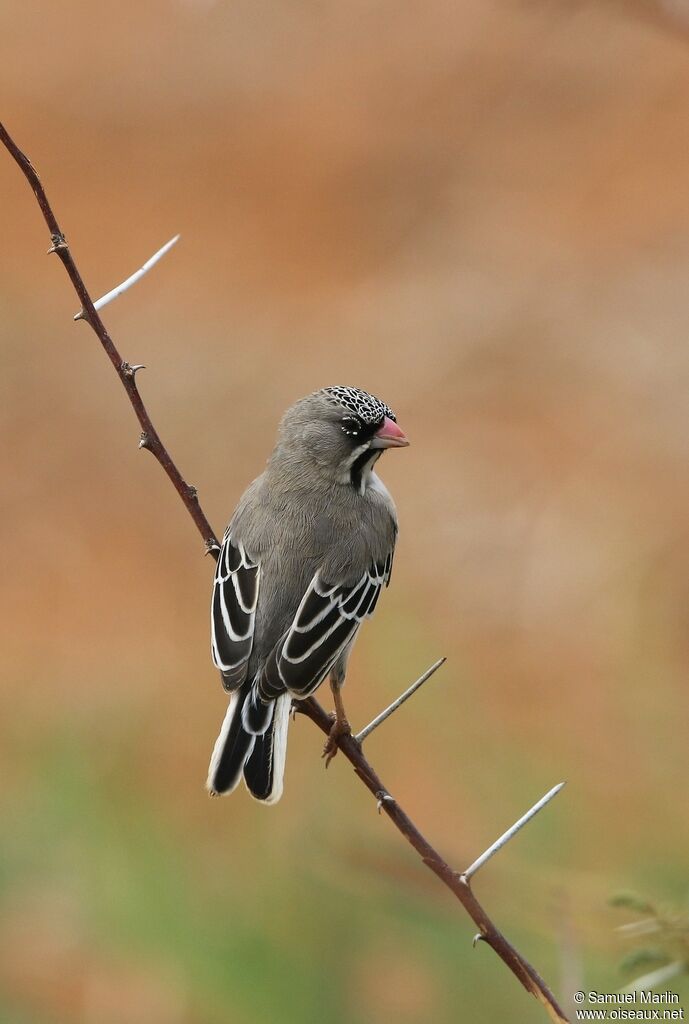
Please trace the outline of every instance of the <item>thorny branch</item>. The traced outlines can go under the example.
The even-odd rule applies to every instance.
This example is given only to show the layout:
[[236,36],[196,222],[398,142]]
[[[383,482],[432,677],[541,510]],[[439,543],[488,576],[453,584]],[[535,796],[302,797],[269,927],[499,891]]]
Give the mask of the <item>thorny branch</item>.
[[[474,941],[482,940],[490,946],[520,982],[544,1007],[553,1022],[566,1024],[567,1018],[547,986],[535,970],[506,939],[488,916],[474,894],[468,876],[453,870],[422,834],[387,789],[365,756],[360,742],[353,735],[342,735],[337,741],[342,753],[354,768],[356,774],[378,801],[378,805],[426,864],[456,897],[479,929]],[[217,557],[218,541],[200,506],[195,488],[186,483],[162,442],[147,412],[138,390],[135,377],[137,368],[123,360],[103,323],[81,276],[34,167],[0,122],[0,139],[19,166],[33,191],[51,235],[51,248],[47,251],[58,253],[82,306],[82,317],[90,324],[114,367],[125,390],[142,429],[140,446],[150,450],[167,474],[204,540],[208,552]],[[332,719],[312,697],[299,703],[298,709],[314,722],[326,735],[331,731]]]
[[52,244],[48,252],[57,254],[62,262],[76,292],[82,307],[81,319],[86,320],[91,326],[114,367],[127,394],[141,427],[140,447],[150,450],[167,474],[200,532],[209,551],[219,547],[217,539],[198,502],[195,488],[187,484],[165,448],[150,418],[139,393],[136,381],[136,368],[123,360],[103,323],[72,256],[67,240],[60,228],[36,171],[28,158],[17,146],[1,122],[0,139],[17,163],[31,186],[49,230]]

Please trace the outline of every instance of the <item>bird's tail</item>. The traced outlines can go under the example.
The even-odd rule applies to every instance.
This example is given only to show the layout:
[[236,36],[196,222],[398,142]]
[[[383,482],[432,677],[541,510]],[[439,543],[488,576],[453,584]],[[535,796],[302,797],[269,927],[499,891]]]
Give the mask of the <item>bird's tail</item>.
[[244,766],[244,780],[249,791],[254,798],[267,804],[276,803],[282,795],[291,699],[290,694],[283,694],[276,700],[270,725],[262,735],[256,736],[254,747]]
[[275,701],[263,706],[258,699],[255,685],[250,680],[231,694],[230,703],[212,754],[206,786],[212,795],[228,794],[235,789],[243,775],[248,789],[256,799],[269,804],[279,801],[282,791],[291,698],[286,693]]

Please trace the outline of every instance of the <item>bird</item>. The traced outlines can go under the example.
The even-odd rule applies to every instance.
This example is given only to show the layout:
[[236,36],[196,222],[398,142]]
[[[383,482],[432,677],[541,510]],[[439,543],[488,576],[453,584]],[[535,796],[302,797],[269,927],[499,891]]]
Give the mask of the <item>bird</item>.
[[246,488],[224,534],[217,560],[211,603],[211,655],[230,700],[210,761],[207,788],[212,796],[231,793],[243,778],[250,795],[266,805],[277,803],[282,793],[291,704],[307,698],[329,677],[336,711],[325,753],[328,762],[337,751],[337,739],[349,730],[340,691],[345,679],[348,658],[362,622],[372,615],[383,587],[389,585],[398,530],[395,503],[374,469],[384,450],[410,444],[389,405],[356,386],[331,386],[314,392],[290,406],[280,421],[276,443],[263,472]]

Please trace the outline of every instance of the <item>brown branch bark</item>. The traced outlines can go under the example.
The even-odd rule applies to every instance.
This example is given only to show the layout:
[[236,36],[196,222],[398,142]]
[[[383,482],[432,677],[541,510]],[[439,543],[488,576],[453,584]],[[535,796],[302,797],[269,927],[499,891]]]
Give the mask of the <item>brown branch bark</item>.
[[[536,971],[516,950],[493,923],[473,893],[470,883],[460,873],[453,870],[419,830],[399,804],[390,794],[364,754],[361,746],[352,735],[338,738],[339,748],[352,765],[356,774],[378,801],[380,809],[384,811],[398,830],[416,851],[430,870],[452,891],[479,929],[480,936],[498,955],[526,989],[543,1004],[552,1020],[561,1024],[567,1019],[543,980]],[[297,710],[305,714],[327,735],[332,727],[332,717],[312,698],[295,705]]]
[[[490,919],[474,894],[468,880],[452,869],[422,834],[388,791],[363,753],[361,746],[350,734],[337,739],[340,750],[353,766],[356,774],[378,801],[380,807],[429,868],[458,899],[479,930],[479,937],[491,947],[528,992],[541,1003],[555,1024],[567,1024],[567,1019],[548,987],[535,970],[508,941]],[[90,324],[119,376],[142,429],[141,445],[153,453],[167,474],[204,540],[208,551],[217,558],[218,541],[200,506],[195,488],[186,483],[154,428],[137,388],[134,368],[123,360],[95,308],[37,174],[29,159],[17,146],[0,122],[0,139],[17,163],[32,188],[51,236],[52,244],[48,252],[56,252],[61,260],[81,303],[84,319]],[[326,734],[330,732],[332,719],[313,697],[299,703],[298,708]]]

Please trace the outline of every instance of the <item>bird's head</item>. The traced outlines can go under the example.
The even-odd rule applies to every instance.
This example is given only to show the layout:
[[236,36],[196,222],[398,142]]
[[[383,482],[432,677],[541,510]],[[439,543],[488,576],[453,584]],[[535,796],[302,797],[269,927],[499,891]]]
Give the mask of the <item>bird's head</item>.
[[295,403],[285,414],[281,423],[277,451],[301,458],[317,465],[321,473],[334,482],[352,485],[363,493],[375,463],[386,448],[407,446],[410,442],[397,424],[393,411],[375,396],[355,387],[335,386],[322,389]]

